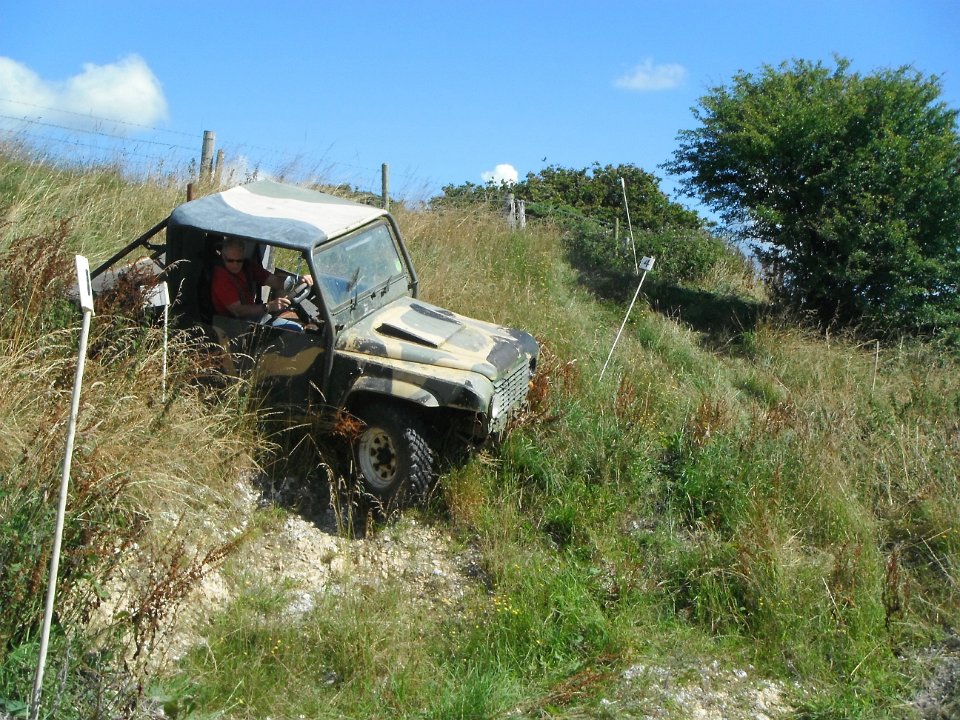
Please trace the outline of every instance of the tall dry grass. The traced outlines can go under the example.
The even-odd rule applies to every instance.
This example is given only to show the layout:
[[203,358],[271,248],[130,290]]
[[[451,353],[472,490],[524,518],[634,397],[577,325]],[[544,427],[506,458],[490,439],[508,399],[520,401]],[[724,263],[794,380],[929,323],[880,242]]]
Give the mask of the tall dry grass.
[[46,157],[25,147],[2,147],[3,160],[0,164],[0,224],[4,229],[2,250],[16,239],[49,234],[54,227],[61,224],[68,228],[69,252],[87,255],[92,262],[102,260],[166,216],[175,204],[185,199],[185,184],[179,177],[171,176],[162,181],[148,180],[133,182],[123,176],[120,167],[63,168],[52,165]]
[[[124,666],[135,677],[144,671],[162,631],[203,575],[235,548],[249,519],[234,493],[241,471],[251,467],[266,441],[258,438],[240,385],[213,393],[197,383],[196,350],[189,339],[174,334],[169,345],[168,376],[163,379],[163,330],[133,312],[116,314],[104,306],[92,321],[70,481],[51,660],[66,671],[48,674],[46,696],[68,699],[57,707],[84,715],[92,704],[120,696],[130,680],[110,680],[110,671]],[[138,190],[102,174],[67,174],[16,161],[0,167],[0,216],[0,349],[0,607],[0,703],[13,708],[25,697],[33,667],[22,661],[35,651],[53,539],[54,518],[75,369],[80,313],[68,299],[75,278],[73,253],[83,250],[105,254],[119,244],[114,225],[135,226],[153,201],[137,202]],[[92,650],[105,660],[85,674],[75,672],[77,663]],[[94,250],[89,238],[101,232],[99,250]],[[87,623],[97,613],[96,627]]]

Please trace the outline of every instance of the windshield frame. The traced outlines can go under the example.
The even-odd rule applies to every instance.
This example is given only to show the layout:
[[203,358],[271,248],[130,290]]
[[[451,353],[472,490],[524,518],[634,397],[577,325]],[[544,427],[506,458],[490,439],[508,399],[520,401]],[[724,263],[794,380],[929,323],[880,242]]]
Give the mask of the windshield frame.
[[338,329],[353,324],[375,310],[403,296],[416,293],[417,280],[407,253],[391,217],[382,217],[340,238],[315,246],[310,258],[315,285]]

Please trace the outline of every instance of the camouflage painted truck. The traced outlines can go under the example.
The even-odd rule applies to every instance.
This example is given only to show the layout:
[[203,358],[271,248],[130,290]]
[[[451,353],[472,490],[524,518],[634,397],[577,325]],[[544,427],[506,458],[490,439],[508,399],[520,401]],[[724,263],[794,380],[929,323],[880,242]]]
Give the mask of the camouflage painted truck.
[[[199,330],[213,342],[226,374],[251,377],[268,407],[279,408],[298,421],[334,418],[346,411],[362,422],[352,445],[355,466],[367,491],[386,502],[398,494],[421,498],[432,483],[441,445],[451,437],[474,443],[503,432],[511,416],[524,404],[540,350],[529,333],[465,317],[418,299],[418,279],[394,218],[385,210],[295,186],[268,181],[258,181],[184,203],[166,218],[94,271],[95,285],[119,274],[109,270],[120,259],[140,249],[151,250],[149,269],[167,282],[177,324]],[[256,322],[213,313],[209,286],[222,244],[227,238],[241,239],[248,259],[289,278],[287,295],[306,332],[271,327],[268,316]],[[300,279],[309,273],[315,281],[312,287]],[[275,267],[276,262],[289,262],[290,267]]]

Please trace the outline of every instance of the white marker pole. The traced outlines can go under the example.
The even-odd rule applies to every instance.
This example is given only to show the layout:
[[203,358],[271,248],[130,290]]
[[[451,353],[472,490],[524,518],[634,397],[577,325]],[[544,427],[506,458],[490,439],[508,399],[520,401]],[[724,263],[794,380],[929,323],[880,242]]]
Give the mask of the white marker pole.
[[602,380],[606,369],[634,306],[647,273],[652,269],[655,261],[655,257],[644,257],[639,265],[639,269],[644,270],[632,301],[629,307],[622,323],[598,379]]
[[91,318],[94,313],[92,289],[88,260],[85,256],[76,255],[76,264],[80,302],[83,313],[78,359],[69,418],[65,453],[63,465],[53,550],[51,557],[39,657],[31,699],[30,712],[30,720],[37,720],[39,712],[43,678],[46,660],[56,587],[72,456],[88,336]]
[[[640,273],[640,267],[638,264],[635,244],[632,227],[632,223],[630,217],[625,180],[622,176],[620,179],[622,188],[628,224],[628,230],[630,235],[631,245],[633,253],[633,257],[635,264],[635,271],[638,276]],[[651,268],[652,266],[652,257],[651,260]]]
[[[168,333],[169,311],[169,304],[168,300],[164,302],[163,311],[164,318],[163,323],[164,327],[163,348],[162,375],[162,394],[161,401],[165,404],[166,398],[166,384],[167,370],[168,348]],[[167,286],[165,282],[163,284],[163,290],[165,297],[167,293]]]
[[162,379],[161,402],[165,403],[168,349],[169,304],[170,304],[168,285],[164,280],[158,284],[151,292],[149,298],[153,306],[162,306],[163,310],[163,347],[162,370]]

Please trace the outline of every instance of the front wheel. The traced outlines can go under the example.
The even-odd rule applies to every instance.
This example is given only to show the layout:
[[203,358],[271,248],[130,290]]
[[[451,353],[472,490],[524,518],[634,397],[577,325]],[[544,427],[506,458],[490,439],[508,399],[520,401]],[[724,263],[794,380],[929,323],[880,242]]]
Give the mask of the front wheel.
[[419,417],[409,411],[389,406],[371,406],[358,415],[365,425],[359,437],[354,443],[354,456],[365,490],[382,501],[419,502],[426,499],[435,478],[435,453],[427,439],[425,427]]

